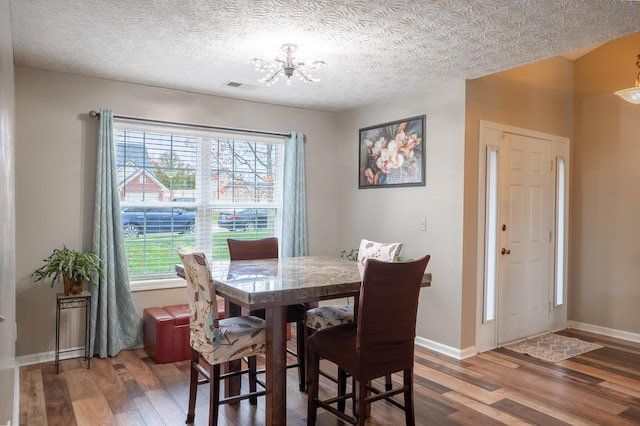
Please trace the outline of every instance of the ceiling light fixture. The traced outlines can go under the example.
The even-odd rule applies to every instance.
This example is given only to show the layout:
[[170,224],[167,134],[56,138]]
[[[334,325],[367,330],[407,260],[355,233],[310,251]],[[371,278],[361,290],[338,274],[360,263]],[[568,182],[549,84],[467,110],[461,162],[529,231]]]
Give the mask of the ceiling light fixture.
[[[616,91],[615,94],[621,97],[625,100],[631,103],[640,104],[640,71],[635,82],[635,87],[630,88],[622,90]],[[636,65],[640,70],[640,54],[638,54],[637,59]]]
[[328,65],[324,60],[316,60],[307,64],[304,62],[297,62],[293,55],[297,48],[296,44],[283,44],[281,47],[283,54],[273,60],[269,60],[255,57],[249,61],[256,67],[256,71],[268,73],[258,81],[265,83],[269,86],[277,81],[282,74],[287,77],[287,85],[291,85],[291,78],[295,72],[302,81],[309,83],[319,81],[319,79],[312,77],[309,72]]

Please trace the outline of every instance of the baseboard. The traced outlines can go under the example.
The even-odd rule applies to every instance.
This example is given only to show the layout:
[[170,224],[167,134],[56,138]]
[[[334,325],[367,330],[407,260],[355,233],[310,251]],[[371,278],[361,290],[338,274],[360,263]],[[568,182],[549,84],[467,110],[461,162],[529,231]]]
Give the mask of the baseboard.
[[[55,361],[55,352],[53,351],[40,353],[22,356],[16,358],[16,362],[18,366],[23,366]],[[67,350],[66,349],[64,353],[60,353],[59,358],[61,360],[76,358],[85,356],[85,348],[75,348],[73,349]]]
[[454,348],[437,342],[420,337],[416,337],[415,342],[416,345],[442,354],[456,359],[460,360],[474,356],[478,353],[475,347],[471,347],[463,349]]
[[589,324],[579,322],[575,321],[568,321],[567,326],[578,330],[586,331],[607,336],[635,342],[640,342],[640,334],[623,331]]

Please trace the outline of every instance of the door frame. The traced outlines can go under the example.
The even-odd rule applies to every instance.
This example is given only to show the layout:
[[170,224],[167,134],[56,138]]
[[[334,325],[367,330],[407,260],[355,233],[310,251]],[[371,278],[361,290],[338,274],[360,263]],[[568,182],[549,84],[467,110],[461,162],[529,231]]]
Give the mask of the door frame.
[[[549,318],[550,332],[566,328],[567,320],[568,266],[568,244],[570,185],[570,139],[526,129],[480,120],[479,125],[478,180],[477,254],[476,330],[475,346],[478,353],[497,348],[497,297],[494,302],[495,312],[493,319],[485,321],[486,265],[487,253],[487,200],[486,192],[487,182],[487,154],[488,148],[498,152],[498,162],[500,157],[501,142],[505,133],[517,134],[551,142],[551,165],[553,172],[554,199],[552,203],[554,211],[552,218],[552,241],[550,279],[553,284],[549,288],[551,304]],[[564,224],[564,234],[558,239],[556,234],[558,205],[558,179],[557,164],[561,159],[564,164]],[[563,287],[563,300],[561,304],[555,304],[555,279],[558,266],[558,259],[564,260],[559,264],[564,265],[561,276]],[[499,290],[499,276],[497,278],[495,295]],[[557,253],[557,247],[562,247],[562,253]],[[498,190],[497,204],[501,203]],[[498,174],[498,189],[500,184],[500,178]],[[495,260],[500,262],[500,255]],[[499,263],[495,266],[499,271]]]

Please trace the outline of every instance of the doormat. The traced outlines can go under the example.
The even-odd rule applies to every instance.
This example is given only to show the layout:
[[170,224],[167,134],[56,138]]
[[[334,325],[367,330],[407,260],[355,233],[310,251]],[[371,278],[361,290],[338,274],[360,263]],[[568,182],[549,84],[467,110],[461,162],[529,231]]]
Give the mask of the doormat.
[[579,339],[555,334],[547,334],[506,345],[503,348],[531,356],[535,358],[550,362],[557,362],[603,347],[599,344],[583,341]]

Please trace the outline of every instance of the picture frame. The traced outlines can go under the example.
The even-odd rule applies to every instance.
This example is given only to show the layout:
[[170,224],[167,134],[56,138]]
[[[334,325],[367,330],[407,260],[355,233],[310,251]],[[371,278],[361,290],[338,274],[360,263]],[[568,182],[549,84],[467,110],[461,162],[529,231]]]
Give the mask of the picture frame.
[[359,129],[359,154],[358,189],[393,187],[425,186],[426,165],[425,144],[425,132],[426,114],[414,117],[408,118]]

